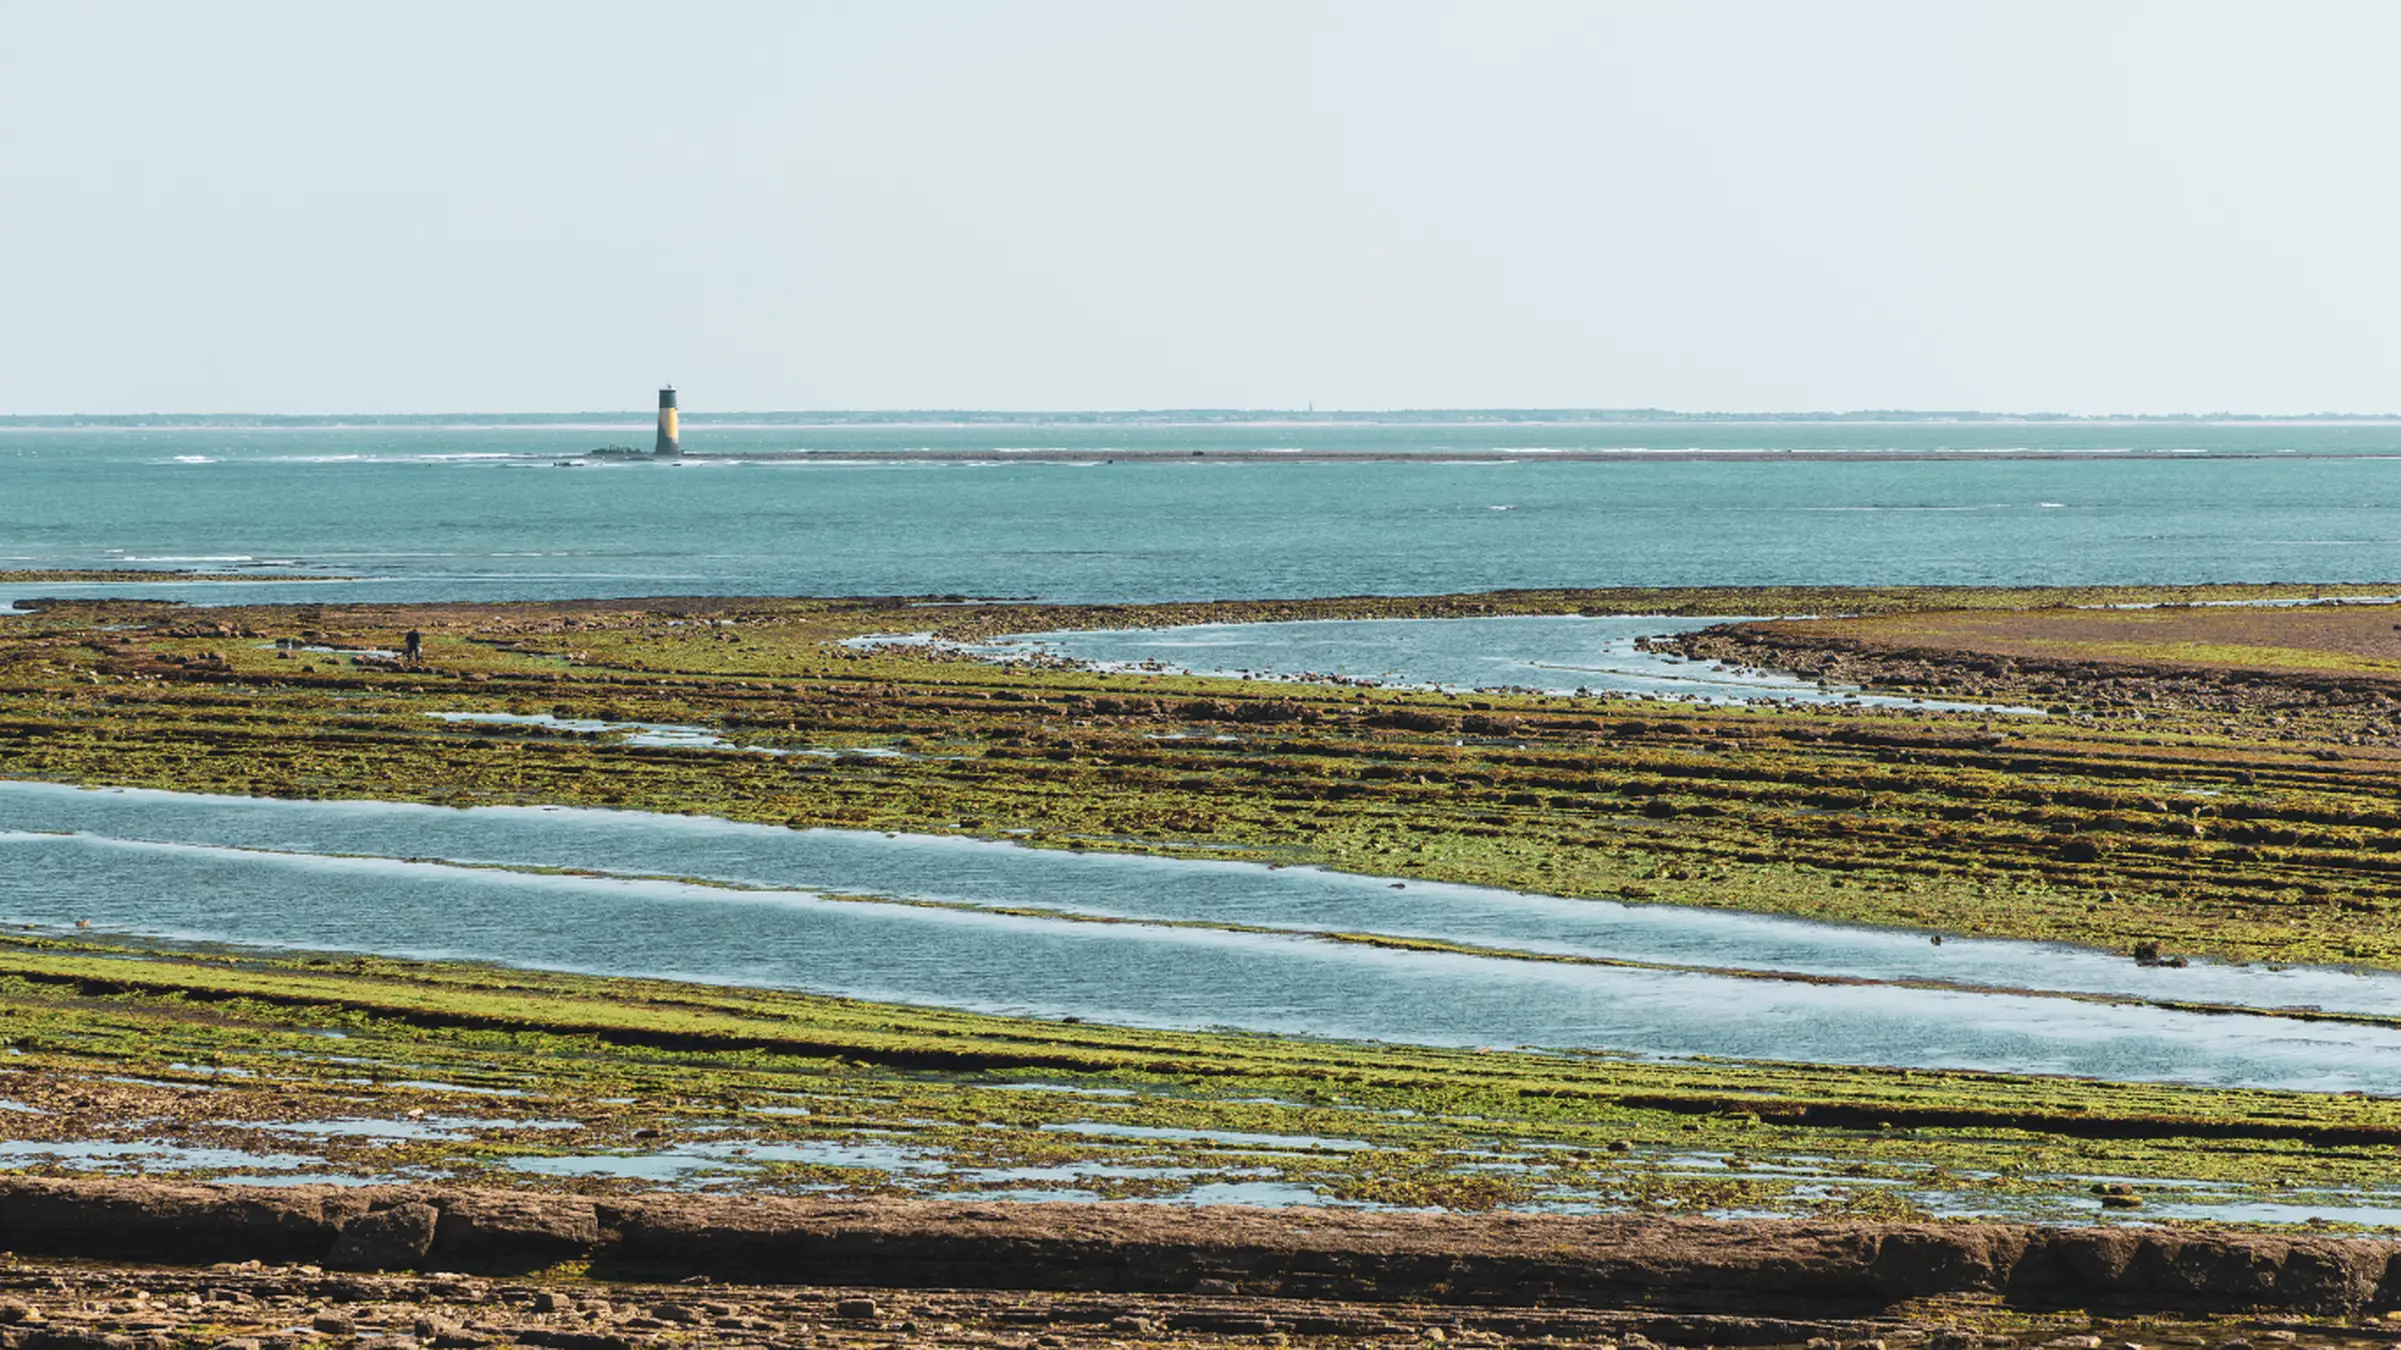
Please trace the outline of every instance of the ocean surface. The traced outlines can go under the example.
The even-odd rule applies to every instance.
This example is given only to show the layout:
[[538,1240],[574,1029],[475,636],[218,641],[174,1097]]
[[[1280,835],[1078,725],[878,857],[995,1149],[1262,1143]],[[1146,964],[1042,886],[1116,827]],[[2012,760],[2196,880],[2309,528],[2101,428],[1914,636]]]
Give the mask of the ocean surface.
[[[2401,580],[2401,426],[2383,424],[1615,423],[1571,424],[693,427],[686,448],[704,454],[806,454],[790,462],[566,463],[608,441],[643,441],[644,429],[599,426],[0,430],[0,569],[123,566],[354,575],[354,582],[228,587],[155,582],[110,590],[204,601],[581,597],[669,594],[942,594],[1091,601],[1420,593],[1544,586]],[[69,591],[46,584],[0,590],[0,600]]]

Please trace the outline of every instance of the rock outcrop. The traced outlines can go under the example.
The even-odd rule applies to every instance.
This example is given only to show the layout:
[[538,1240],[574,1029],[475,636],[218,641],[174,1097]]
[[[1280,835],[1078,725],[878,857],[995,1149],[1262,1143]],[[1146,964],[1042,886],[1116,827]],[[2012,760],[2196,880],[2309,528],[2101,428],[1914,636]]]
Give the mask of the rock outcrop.
[[2259,1310],[2339,1316],[2401,1301],[2401,1244],[2325,1237],[2158,1229],[1698,1220],[1510,1214],[1459,1215],[1078,1204],[1016,1204],[659,1194],[607,1198],[429,1188],[239,1187],[134,1181],[0,1178],[0,1250],[22,1255],[204,1264],[251,1259],[363,1270],[429,1269],[508,1275],[582,1259],[599,1278],[855,1286],[1204,1295],[1621,1309],[1763,1317],[1860,1317],[1915,1299],[1961,1294],[1998,1296],[2013,1306],[2175,1314]]

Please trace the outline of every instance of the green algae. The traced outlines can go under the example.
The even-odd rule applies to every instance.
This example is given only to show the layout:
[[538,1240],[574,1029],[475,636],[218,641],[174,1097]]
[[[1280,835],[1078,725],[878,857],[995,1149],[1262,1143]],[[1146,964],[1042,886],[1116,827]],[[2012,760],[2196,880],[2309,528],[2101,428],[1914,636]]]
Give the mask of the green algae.
[[[2093,1217],[2085,1177],[2131,1178],[2152,1196],[2316,1198],[2338,1213],[2346,1195],[2378,1188],[2401,1129],[2401,1102],[1987,1075],[1423,1048],[1245,1035],[1151,1032],[767,992],[362,958],[290,957],[64,940],[0,939],[0,1095],[43,1113],[0,1112],[0,1150],[11,1140],[168,1139],[197,1146],[315,1154],[327,1170],[598,1190],[656,1183],[656,1175],[577,1175],[577,1160],[696,1159],[686,1179],[757,1190],[1005,1194],[1052,1185],[1107,1198],[1171,1198],[1213,1185],[1289,1187],[1335,1202],[1472,1209],[1506,1205],[1881,1216],[1971,1210]],[[364,1117],[404,1122],[412,1110],[443,1126],[437,1138],[298,1139],[278,1126]]]
[[[375,796],[457,804],[543,802],[709,813],[750,821],[1003,835],[1037,846],[1192,850],[1401,876],[1980,933],[2277,961],[2401,965],[2401,892],[2386,867],[2401,761],[2326,752],[2342,729],[2308,713],[2229,728],[2223,713],[2152,709],[2138,725],[2104,715],[2012,720],[1897,710],[1717,708],[1610,699],[1428,694],[992,666],[833,645],[846,636],[926,623],[928,610],[907,603],[743,602],[224,611],[205,626],[177,607],[56,607],[0,630],[0,772],[10,776],[284,796]],[[609,736],[535,727],[434,722],[431,712],[503,712],[702,726],[747,748],[818,751],[816,757],[635,746]],[[299,660],[271,639],[394,648],[405,625],[424,630],[428,664],[415,669]],[[1007,618],[1050,627],[1062,612],[1015,606]]]
[[[974,663],[843,639],[931,627],[959,637],[1085,625],[1524,612],[1851,613],[2264,597],[2309,587],[2064,592],[1574,592],[1235,605],[1076,608],[770,600],[192,610],[126,602],[55,604],[0,625],[0,776],[282,796],[615,806],[767,822],[1002,836],[1036,847],[1174,851],[1486,885],[2273,961],[2401,966],[2401,887],[2391,879],[2401,761],[2359,750],[2360,710],[2262,695],[2241,709],[2145,703],[1961,667],[1889,667],[1890,684],[1946,693],[2023,690],[2062,710],[2046,720],[1897,710],[1698,707],[1632,699],[1418,693]],[[0,1112],[6,1139],[160,1118],[181,1138],[288,1150],[288,1138],[224,1122],[469,1109],[491,1098],[409,1082],[506,1091],[509,1112],[575,1120],[573,1130],[468,1129],[467,1138],[316,1142],[329,1168],[594,1188],[635,1181],[526,1174],[527,1159],[638,1158],[736,1136],[750,1156],[699,1154],[691,1177],[764,1189],[1006,1193],[1041,1183],[1114,1198],[1160,1198],[1204,1186],[1293,1186],[1344,1203],[1903,1215],[1967,1207],[2058,1216],[2085,1176],[2133,1177],[2162,1201],[2246,1195],[2343,1208],[2380,1184],[2401,1107],[2363,1099],[1860,1069],[1465,1052],[1073,1026],[795,996],[352,959],[301,960],[16,941],[0,944],[1,1096],[37,1101],[50,1116]],[[741,749],[662,748],[555,727],[438,722],[444,711],[703,726]],[[863,1139],[941,1156],[941,1178],[760,1150]],[[1364,1149],[1306,1150],[1059,1130],[1093,1121],[1157,1130],[1358,1141]],[[303,649],[396,650],[408,630],[423,636],[419,666]]]

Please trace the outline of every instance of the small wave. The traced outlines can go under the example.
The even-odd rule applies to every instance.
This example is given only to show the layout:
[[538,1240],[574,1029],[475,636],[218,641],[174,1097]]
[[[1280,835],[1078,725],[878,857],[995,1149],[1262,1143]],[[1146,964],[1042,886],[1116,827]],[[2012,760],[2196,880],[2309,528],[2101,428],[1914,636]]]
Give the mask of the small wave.
[[1993,507],[1978,505],[1837,505],[1835,506],[1799,507],[1790,509],[1799,512],[1832,513],[1922,512],[1931,513],[1950,513],[1989,510]]
[[215,463],[220,461],[212,457],[201,455],[179,455],[173,457],[173,463],[200,464]]
[[237,555],[139,556],[127,554],[123,556],[123,561],[142,563],[235,563],[257,561],[252,555]]
[[2046,501],[2036,503],[2038,507],[2044,509],[2061,509],[2065,507],[2065,503]]

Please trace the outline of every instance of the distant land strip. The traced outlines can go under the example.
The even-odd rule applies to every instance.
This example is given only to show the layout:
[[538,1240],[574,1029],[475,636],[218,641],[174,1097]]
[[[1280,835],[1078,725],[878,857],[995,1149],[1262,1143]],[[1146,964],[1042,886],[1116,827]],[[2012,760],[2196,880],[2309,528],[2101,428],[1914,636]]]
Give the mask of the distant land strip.
[[[960,409],[684,412],[684,425],[889,425],[1114,426],[1215,424],[1236,425],[1455,425],[1632,423],[1714,424],[2136,424],[2151,425],[2401,423],[2401,413],[2308,413],[2080,414],[1926,410],[1743,413],[1686,412],[1654,408],[1612,409],[1402,409],[1377,411],[1192,409],[1007,411]],[[651,409],[617,411],[286,414],[260,413],[0,414],[0,428],[284,428],[368,426],[479,427],[566,425],[649,427]]]
[[1250,447],[1191,449],[1136,448],[942,449],[843,449],[719,452],[686,448],[680,460],[758,463],[864,462],[981,463],[1174,463],[1202,459],[1215,462],[1344,463],[1759,462],[1862,462],[2053,460],[2268,460],[2379,459],[2401,457],[2401,446],[2353,450],[2295,450],[2034,448],[1933,450],[1880,448],[1857,450],[1821,449],[1594,448],[1387,450],[1277,449]]

